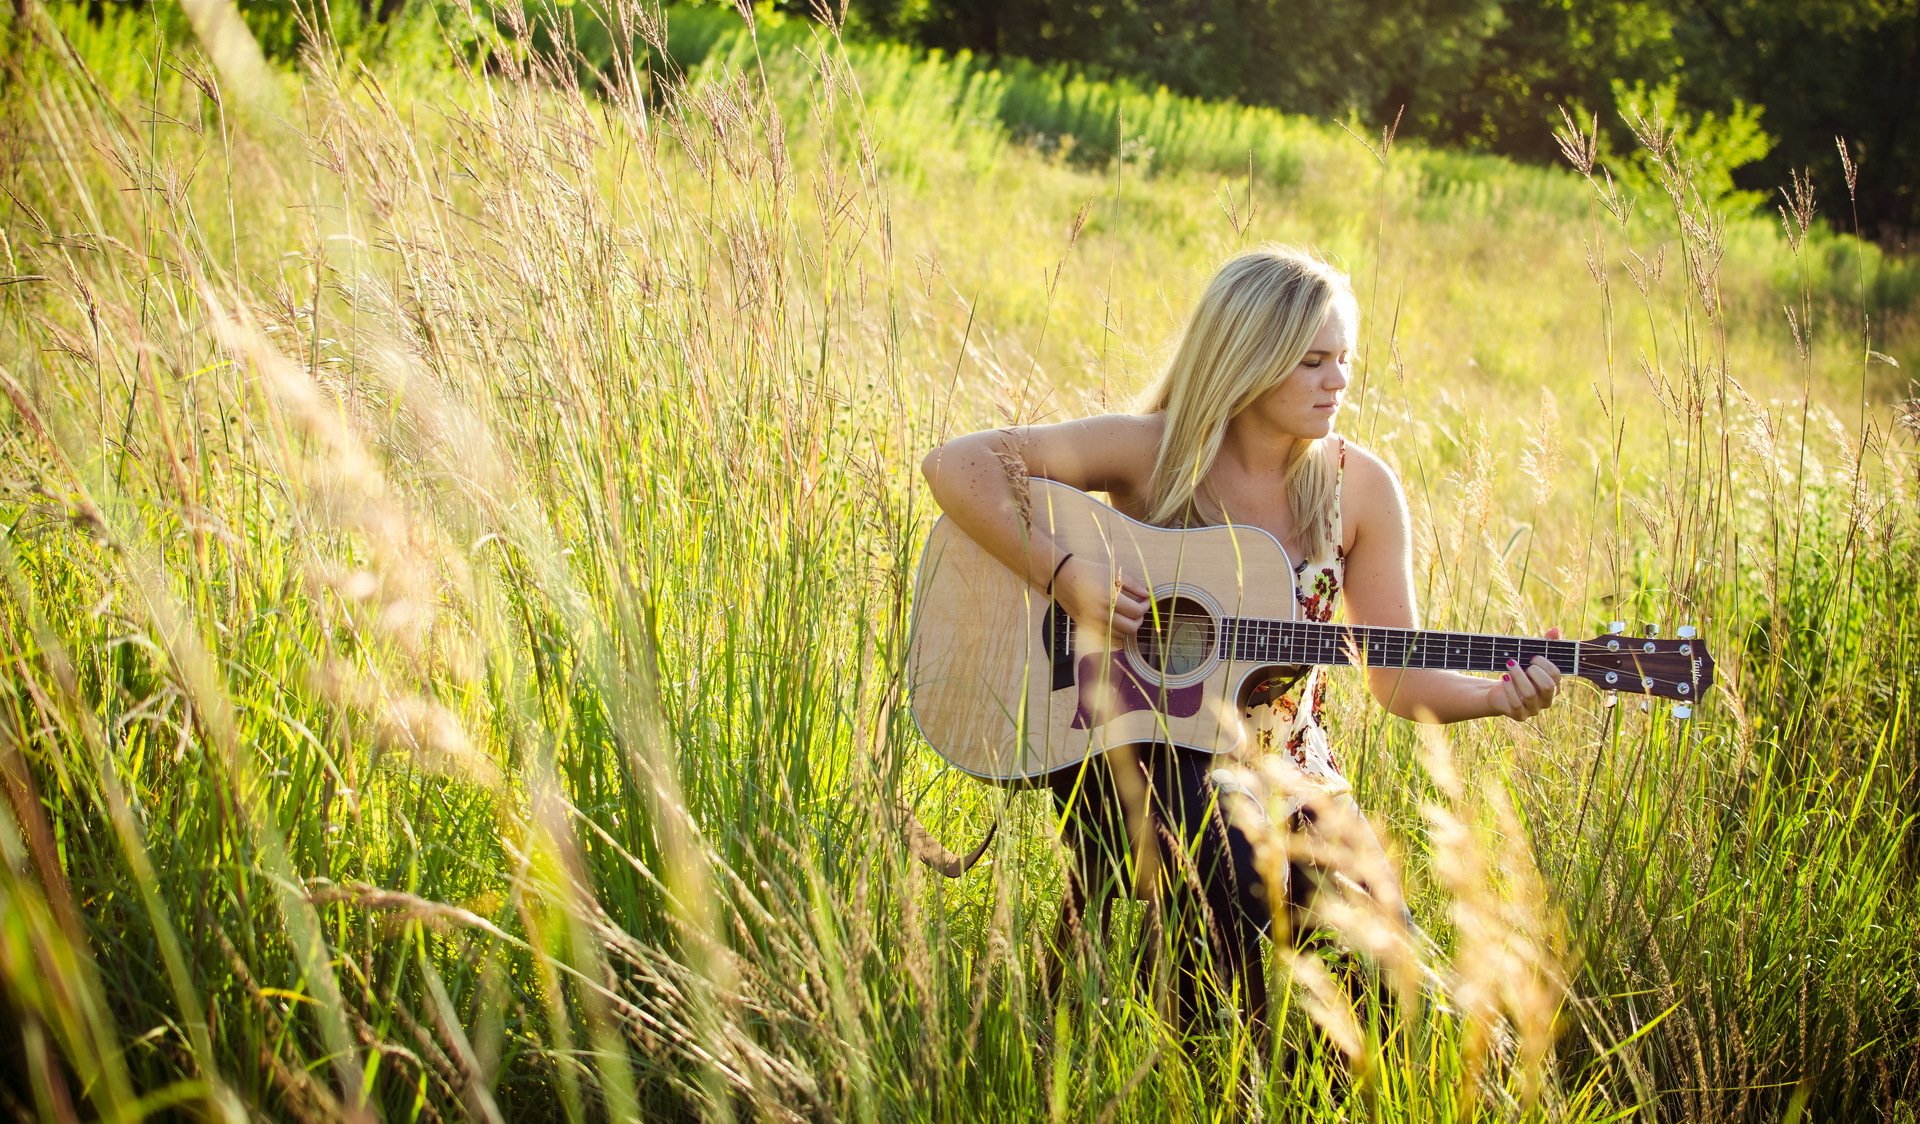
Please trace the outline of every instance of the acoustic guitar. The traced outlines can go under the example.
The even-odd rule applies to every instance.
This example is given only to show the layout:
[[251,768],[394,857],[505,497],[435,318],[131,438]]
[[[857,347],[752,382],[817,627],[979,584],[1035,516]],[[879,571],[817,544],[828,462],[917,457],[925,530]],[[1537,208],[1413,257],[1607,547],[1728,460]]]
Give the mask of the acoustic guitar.
[[1140,633],[1120,646],[1077,626],[1068,614],[944,517],[933,526],[920,563],[908,662],[914,718],[927,741],[953,765],[982,779],[1008,784],[1033,779],[1123,744],[1158,741],[1214,753],[1234,750],[1250,736],[1243,719],[1251,690],[1281,671],[1312,665],[1433,668],[1488,672],[1543,654],[1566,673],[1589,680],[1605,691],[1638,693],[1674,700],[1680,718],[1713,682],[1713,662],[1693,627],[1681,628],[1675,639],[1629,637],[1617,622],[1612,632],[1586,641],[1322,623],[1297,618],[1293,565],[1278,541],[1265,530],[1232,524],[1177,530],[1142,524],[1072,487],[1036,477],[1028,488],[1032,522],[1078,558],[1106,559],[1140,578],[1153,593]]

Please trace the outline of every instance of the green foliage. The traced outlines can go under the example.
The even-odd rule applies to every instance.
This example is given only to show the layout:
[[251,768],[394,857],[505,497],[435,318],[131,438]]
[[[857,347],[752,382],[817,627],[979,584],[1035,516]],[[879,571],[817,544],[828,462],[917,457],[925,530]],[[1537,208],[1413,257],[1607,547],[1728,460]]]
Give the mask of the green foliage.
[[[1900,1119],[1920,1097],[1913,694],[1920,478],[1862,344],[1911,361],[1914,264],[1838,235],[1643,204],[1619,218],[1575,176],[1404,143],[1382,152],[1296,119],[1072,74],[823,38],[800,19],[747,36],[719,10],[674,15],[659,57],[701,56],[648,100],[584,93],[579,56],[551,59],[489,22],[440,59],[325,48],[278,75],[291,110],[264,114],[149,17],[47,9],[0,63],[0,343],[0,1004],[0,1103],[10,1115],[573,1119],[677,1117],[1487,1119]],[[1432,995],[1392,1010],[1361,994],[1362,1061],[1336,1058],[1291,967],[1272,966],[1286,1009],[1272,1057],[1230,1023],[1175,1043],[1131,973],[1148,919],[1123,906],[1112,942],[1077,952],[1050,947],[1060,886],[1046,797],[987,789],[938,769],[912,727],[901,675],[918,543],[932,514],[910,467],[944,433],[1097,409],[1143,383],[1197,285],[1226,252],[1268,237],[1316,243],[1351,267],[1365,303],[1361,378],[1342,428],[1396,464],[1419,522],[1418,582],[1433,625],[1507,631],[1639,613],[1703,624],[1722,678],[1691,727],[1574,688],[1539,722],[1452,729],[1457,790],[1416,731],[1335,686],[1343,760],[1408,867]],[[1537,1072],[1487,1044],[1514,1041],[1513,1013],[1473,1008],[1463,978],[1478,971],[1567,990],[1548,1064]],[[904,803],[952,842],[1005,820],[988,867],[957,884],[931,877],[897,843]],[[1462,876],[1460,838],[1478,839],[1489,878]],[[1056,997],[1036,979],[1053,951],[1070,957]]]
[[[1709,111],[1697,117],[1679,110],[1679,80],[1671,79],[1651,88],[1638,81],[1630,87],[1616,79],[1613,85],[1614,104],[1636,135],[1646,142],[1616,159],[1608,146],[1602,146],[1601,161],[1620,184],[1649,204],[1681,181],[1712,210],[1733,213],[1751,213],[1768,200],[1768,192],[1738,190],[1734,185],[1735,172],[1768,156],[1776,141],[1760,127],[1761,108],[1736,101],[1725,118]],[[1663,172],[1655,152],[1671,150],[1670,164],[1678,178]]]
[[[1777,0],[1733,6],[1650,0],[1447,0],[1418,4],[1333,0],[1306,9],[1274,0],[1185,0],[1172,4],[1118,0],[882,0],[856,9],[867,28],[946,49],[1088,66],[1189,94],[1263,104],[1314,117],[1401,124],[1402,134],[1550,163],[1559,107],[1580,104],[1596,108],[1619,151],[1632,151],[1627,93],[1641,85],[1656,89],[1682,72],[1687,78],[1671,109],[1703,123],[1713,114],[1744,149],[1758,133],[1754,122],[1736,124],[1764,108],[1779,140],[1775,155],[1739,177],[1739,191],[1767,195],[1795,170],[1811,169],[1828,197],[1856,196],[1863,223],[1894,235],[1920,226],[1920,144],[1905,125],[1920,88],[1911,60],[1920,49],[1920,9],[1910,0],[1868,4]],[[1832,145],[1838,134],[1869,155],[1870,178],[1852,190],[1845,185]]]
[[[1681,6],[1669,0],[1442,0],[1415,5],[1374,0],[1329,0],[1307,13],[1276,0],[878,0],[833,10],[854,37],[895,38],[974,58],[985,69],[1066,66],[1079,76],[1111,76],[1142,89],[1262,106],[1314,118],[1398,125],[1402,136],[1552,163],[1561,107],[1591,107],[1615,152],[1638,149],[1628,117],[1660,103],[1671,82],[1666,115],[1714,132],[1692,138],[1711,190],[1742,207],[1766,200],[1795,173],[1809,174],[1824,198],[1848,203],[1822,212],[1834,227],[1897,243],[1920,224],[1920,147],[1904,120],[1920,96],[1920,74],[1909,64],[1920,50],[1920,9],[1913,0]],[[543,52],[563,39],[575,54],[578,79],[594,85],[612,71],[615,58],[666,62],[629,21],[608,20],[621,5],[579,0],[354,2],[326,5],[307,0],[243,0],[241,7],[271,58],[292,59],[318,27],[347,55],[429,54],[451,40],[476,58],[522,35]],[[809,0],[761,1],[755,22],[769,43],[799,43],[821,10]],[[665,53],[684,65],[699,61],[735,7],[719,0],[680,6],[704,32],[680,34]],[[1833,146],[1842,137],[1867,173],[1849,182]],[[154,17],[182,32],[186,24],[175,9],[159,5]],[[1765,112],[1775,143],[1759,153],[1760,114]]]
[[[237,6],[260,47],[267,57],[292,63],[321,37],[345,59],[382,60],[401,67],[429,67],[448,45],[471,51],[481,39],[473,25],[474,7],[459,0],[341,0],[239,0]],[[171,5],[153,5],[175,27],[177,41],[188,33],[185,18]]]

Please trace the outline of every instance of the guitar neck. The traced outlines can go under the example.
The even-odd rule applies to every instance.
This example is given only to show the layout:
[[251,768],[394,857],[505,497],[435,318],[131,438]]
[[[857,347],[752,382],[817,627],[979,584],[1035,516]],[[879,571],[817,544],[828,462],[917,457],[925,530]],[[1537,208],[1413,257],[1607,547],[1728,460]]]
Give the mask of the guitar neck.
[[1235,660],[1290,665],[1335,665],[1473,671],[1505,671],[1509,659],[1526,665],[1536,655],[1543,655],[1568,674],[1577,674],[1581,642],[1528,637],[1362,626],[1295,620],[1231,618],[1224,622]]

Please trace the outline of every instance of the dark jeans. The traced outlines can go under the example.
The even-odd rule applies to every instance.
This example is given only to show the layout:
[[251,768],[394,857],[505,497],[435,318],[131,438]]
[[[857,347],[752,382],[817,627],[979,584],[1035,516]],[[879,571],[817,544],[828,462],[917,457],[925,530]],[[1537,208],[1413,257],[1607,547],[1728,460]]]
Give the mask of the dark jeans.
[[1266,889],[1254,864],[1252,845],[1219,806],[1210,755],[1156,743],[1119,748],[1078,767],[1051,774],[1047,780],[1063,819],[1062,838],[1072,853],[1060,935],[1070,937],[1092,913],[1103,936],[1116,896],[1147,895],[1154,902],[1161,932],[1145,932],[1139,974],[1151,992],[1157,952],[1169,949],[1176,1024],[1189,1029],[1205,1004],[1209,1009],[1237,991],[1244,1017],[1264,1032],[1268,1001],[1259,940],[1271,921]]

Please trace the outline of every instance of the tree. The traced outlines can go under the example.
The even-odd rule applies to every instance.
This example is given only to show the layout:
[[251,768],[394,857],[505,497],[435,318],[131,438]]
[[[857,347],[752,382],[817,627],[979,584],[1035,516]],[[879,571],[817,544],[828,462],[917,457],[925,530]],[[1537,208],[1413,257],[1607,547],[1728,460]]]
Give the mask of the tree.
[[[1810,169],[1828,201],[1848,197],[1833,139],[1843,135],[1863,167],[1857,201],[1865,232],[1896,243],[1920,228],[1920,132],[1908,124],[1920,102],[1920,0],[1330,0],[1310,5],[1289,0],[877,0],[854,9],[857,22],[874,31],[941,47],[1083,65],[1199,96],[1232,98],[1317,116],[1401,120],[1403,134],[1545,162],[1558,159],[1553,136],[1561,105],[1595,110],[1617,151],[1631,147],[1617,91],[1670,89],[1674,113],[1727,130],[1745,114],[1762,115],[1778,145],[1734,174],[1733,187],[1768,194],[1798,169]],[[1744,131],[1747,156],[1760,133]]]

